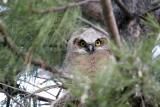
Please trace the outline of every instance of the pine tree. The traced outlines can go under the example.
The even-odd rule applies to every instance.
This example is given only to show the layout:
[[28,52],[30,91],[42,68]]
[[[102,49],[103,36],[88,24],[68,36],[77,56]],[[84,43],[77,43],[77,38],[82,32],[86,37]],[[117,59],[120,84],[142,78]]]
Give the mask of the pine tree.
[[[112,38],[114,42],[110,44],[111,49],[117,58],[117,63],[111,63],[108,68],[108,72],[104,71],[95,75],[94,82],[89,81],[87,76],[78,73],[74,75],[81,78],[81,80],[75,79],[71,81],[65,78],[57,68],[62,66],[66,50],[66,44],[71,34],[79,28],[89,26],[94,27],[97,25],[93,25],[81,19],[82,15],[80,6],[90,1],[97,2],[96,0],[85,0],[76,4],[72,4],[73,0],[12,0],[8,1],[2,0],[1,5],[7,7],[6,10],[0,13],[0,63],[0,92],[4,93],[7,97],[6,102],[1,102],[0,105],[8,107],[12,106],[21,107],[25,107],[29,106],[38,107],[38,101],[45,101],[51,103],[54,99],[48,99],[26,91],[16,81],[20,81],[20,75],[27,73],[27,76],[33,75],[35,76],[37,70],[41,68],[52,73],[53,75],[52,81],[56,83],[56,87],[50,86],[53,88],[58,88],[68,90],[75,98],[76,101],[78,97],[78,102],[75,103],[71,102],[67,102],[70,106],[76,107],[78,103],[83,104],[87,107],[159,107],[160,97],[159,72],[160,68],[159,66],[160,60],[157,58],[152,60],[152,50],[155,45],[159,44],[159,37],[157,36],[160,31],[160,27],[159,22],[155,19],[153,15],[144,15],[141,24],[145,25],[144,29],[148,32],[137,41],[133,43],[128,42],[125,38],[121,40],[123,46],[117,46],[118,43],[114,37]],[[22,78],[24,82],[27,79]],[[140,19],[143,16],[139,15]],[[44,92],[45,89],[41,88]],[[105,10],[104,12],[103,11],[105,17]],[[59,96],[59,92],[57,96]]]

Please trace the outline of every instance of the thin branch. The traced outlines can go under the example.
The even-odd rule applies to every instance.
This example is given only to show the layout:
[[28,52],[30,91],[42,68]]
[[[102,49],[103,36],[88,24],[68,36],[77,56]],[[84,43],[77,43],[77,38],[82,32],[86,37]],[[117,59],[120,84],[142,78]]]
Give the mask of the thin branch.
[[11,98],[8,96],[6,95],[9,94],[4,92],[7,98],[5,99],[7,100],[6,103],[6,107],[9,107],[11,102]]
[[[130,12],[128,8],[127,10],[127,8],[122,1],[123,0],[115,0],[115,2],[119,7],[131,21],[133,18],[134,20],[135,14]],[[139,18],[145,19],[144,16],[147,15],[147,14],[157,10],[160,9],[160,4],[159,6],[160,1],[158,1],[151,4],[155,6],[151,8],[152,9],[146,10],[147,11],[141,13],[140,15],[136,15],[137,17],[141,17]]]
[[157,10],[160,9],[160,5],[158,5],[144,12],[141,12],[143,13],[138,16],[139,17],[144,20],[146,20],[145,16],[148,14]]
[[143,16],[147,15],[147,14],[157,10],[160,9],[160,5],[158,5],[154,7],[144,12],[143,12],[141,16]]
[[121,0],[115,0],[115,2],[124,13],[129,19],[133,19],[133,15],[132,14],[129,10],[124,4]]
[[[10,89],[13,89],[18,91],[18,93],[23,94],[24,94],[24,96],[32,94],[29,92],[27,92],[23,90],[19,89],[15,87],[13,87],[3,83],[0,83],[0,85],[4,86]],[[55,100],[48,98],[37,95],[31,95],[31,97],[37,98],[37,99],[42,101],[51,102]],[[0,90],[1,92],[5,92],[2,90],[2,91]]]
[[43,91],[55,97],[56,97],[56,96],[46,91],[52,88],[58,88],[62,86],[53,85],[49,85],[51,86],[45,86],[47,87],[40,88],[37,90],[26,96],[24,97],[27,98],[31,96],[36,94],[37,93],[43,92]]
[[[21,107],[26,107],[24,106],[13,98],[12,96],[7,93],[5,93],[6,96],[10,99],[11,99]],[[8,107],[9,107],[9,106],[8,105]]]
[[74,2],[76,3],[71,3],[67,5],[59,7],[53,7],[46,9],[40,9],[42,10],[38,9],[33,9],[31,5],[30,7],[31,11],[34,13],[39,13],[43,14],[57,12],[63,12],[69,9],[74,8],[81,5],[91,2],[99,2],[99,0],[82,0],[84,1]]
[[62,86],[58,85],[47,86],[43,88],[41,88],[29,82],[19,79],[21,81],[25,82],[30,85],[39,89],[31,93],[32,94],[25,97],[28,97],[37,93],[39,93],[43,91],[44,91],[52,96],[54,96],[54,97],[56,96],[51,93],[47,91],[47,89],[52,87],[53,88],[57,88]]
[[62,96],[56,100],[55,100],[51,106],[52,107],[64,107],[65,105],[66,104],[67,104],[73,101],[76,101],[77,99],[78,98],[74,97],[67,91],[67,92],[62,95],[64,96]]
[[[44,79],[45,81],[45,82],[50,80],[52,80],[44,77],[42,77],[33,75],[33,77],[41,79]],[[42,82],[42,84],[43,84],[43,83]]]
[[105,35],[109,37],[109,34],[104,30],[102,28],[98,27],[91,22],[81,17],[78,17],[78,19],[92,27],[94,29]]
[[63,88],[60,88],[56,96],[56,99],[58,99],[61,92],[62,92]]
[[115,18],[113,12],[113,10],[111,0],[101,0],[101,2],[103,13],[104,19],[109,31],[111,34],[113,39],[119,48],[121,48],[122,45],[118,29]]

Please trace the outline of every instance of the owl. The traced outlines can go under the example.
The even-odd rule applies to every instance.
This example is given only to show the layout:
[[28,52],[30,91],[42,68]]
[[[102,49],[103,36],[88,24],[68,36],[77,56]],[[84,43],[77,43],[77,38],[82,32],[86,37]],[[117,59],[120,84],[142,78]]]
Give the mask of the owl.
[[86,75],[91,75],[95,73],[106,69],[106,66],[108,62],[115,60],[114,56],[113,55],[110,50],[108,45],[109,41],[108,37],[100,32],[92,28],[84,28],[74,33],[73,34],[68,42],[67,49],[67,51],[65,59],[65,70],[68,72],[77,72],[77,71],[85,74]]
[[[107,64],[108,63],[112,61],[115,61],[114,55],[111,52],[108,45],[109,41],[108,37],[92,28],[83,28],[74,33],[73,34],[68,42],[67,47],[67,51],[64,63],[63,71],[69,74],[71,74],[75,72],[79,72],[87,76],[92,77],[89,79],[93,79],[96,73],[97,72],[106,70]],[[75,97],[73,96],[67,91],[68,92],[65,92],[64,96],[58,99],[57,101],[53,102],[52,106],[50,107],[69,107],[65,105],[68,102],[75,102]],[[82,106],[77,103],[78,107],[82,107]],[[80,79],[82,79],[80,75]],[[79,99],[78,97],[76,100]]]

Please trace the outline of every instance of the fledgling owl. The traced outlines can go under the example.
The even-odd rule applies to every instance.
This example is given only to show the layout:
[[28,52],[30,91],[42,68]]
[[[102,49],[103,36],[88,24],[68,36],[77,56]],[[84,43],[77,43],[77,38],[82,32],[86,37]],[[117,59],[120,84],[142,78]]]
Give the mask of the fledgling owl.
[[[91,28],[84,28],[77,32],[76,32],[72,35],[70,40],[68,41],[67,52],[64,63],[65,63],[63,70],[64,71],[66,71],[66,73],[72,74],[72,72],[77,72],[77,71],[90,77],[94,77],[95,72],[97,72],[107,70],[106,67],[107,67],[107,63],[111,61],[115,61],[114,57],[111,52],[108,46],[108,42],[109,42],[108,38],[103,34]],[[51,107],[68,107],[65,105],[68,101],[69,102],[75,101],[75,97],[73,97],[70,93],[66,92],[65,96],[60,98],[55,102],[53,103]],[[80,107],[82,106],[77,106]]]
[[106,66],[109,61],[113,61],[114,59],[114,57],[109,48],[108,44],[109,40],[108,37],[92,28],[84,28],[79,31],[74,33],[70,40],[68,41],[67,52],[65,60],[65,67],[66,71],[71,72],[75,72],[77,71],[88,74],[94,74],[94,72],[98,72],[105,69]]

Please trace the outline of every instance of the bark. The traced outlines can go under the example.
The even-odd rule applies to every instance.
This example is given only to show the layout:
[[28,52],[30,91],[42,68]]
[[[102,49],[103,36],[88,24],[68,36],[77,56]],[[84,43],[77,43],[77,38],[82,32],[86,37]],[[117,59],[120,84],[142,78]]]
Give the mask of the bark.
[[[118,0],[120,1],[124,4],[125,8],[131,13],[132,18],[128,17],[128,14],[125,13],[128,13],[124,11],[121,7],[116,4],[116,0],[112,4],[112,5],[114,13],[120,34],[121,35],[126,38],[126,37],[133,41],[136,40],[138,40],[140,37],[140,35],[146,35],[145,33],[147,32],[143,26],[140,18],[142,17],[139,17],[148,10],[153,7],[152,0]],[[87,17],[90,20],[94,20],[98,22],[101,22],[101,24],[104,24],[104,19],[102,14],[102,10],[100,2],[91,2],[93,3],[88,3],[81,6],[82,11],[83,15]],[[154,11],[156,16],[159,21],[160,19],[160,10],[155,10],[157,11]],[[75,0],[78,1],[84,1],[82,0]]]
[[104,20],[106,24],[108,27],[108,29],[112,36],[113,40],[115,40],[116,43],[119,48],[120,48],[122,44],[121,45],[121,41],[119,33],[115,19],[113,12],[112,6],[111,2],[112,4],[111,0],[101,0],[101,3],[103,11]]

